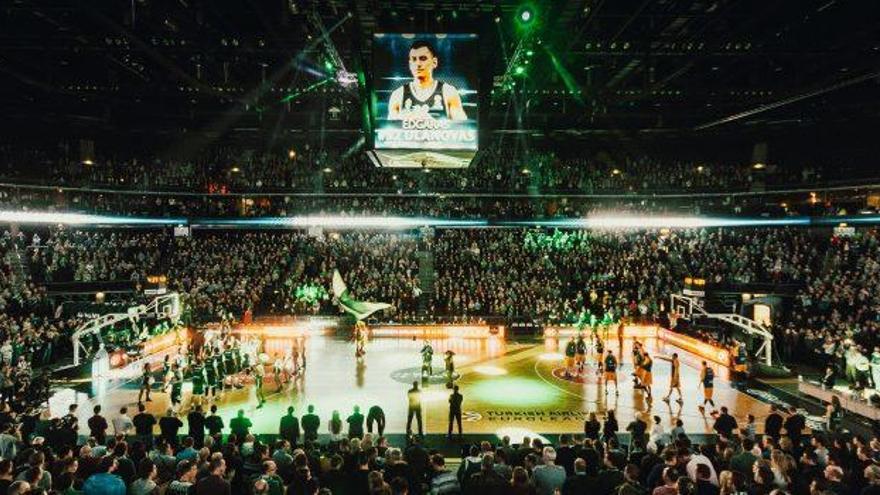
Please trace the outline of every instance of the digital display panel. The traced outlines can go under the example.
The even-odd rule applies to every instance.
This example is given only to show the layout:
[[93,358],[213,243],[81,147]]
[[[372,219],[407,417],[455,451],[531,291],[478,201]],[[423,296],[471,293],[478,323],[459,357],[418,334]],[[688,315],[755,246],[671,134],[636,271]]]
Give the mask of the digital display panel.
[[374,125],[374,147],[383,166],[460,167],[467,166],[478,148],[478,37],[474,34],[375,34],[373,42],[373,91],[371,108]]

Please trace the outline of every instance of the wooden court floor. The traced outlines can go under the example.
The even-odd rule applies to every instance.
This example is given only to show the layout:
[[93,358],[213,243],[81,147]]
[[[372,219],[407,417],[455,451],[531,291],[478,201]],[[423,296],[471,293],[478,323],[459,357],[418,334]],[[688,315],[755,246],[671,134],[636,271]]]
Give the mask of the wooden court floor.
[[[602,420],[607,410],[615,410],[622,430],[636,415],[659,416],[667,429],[679,418],[689,433],[711,433],[712,418],[699,412],[703,389],[698,388],[700,358],[652,338],[643,342],[655,358],[653,391],[655,399],[649,404],[643,391],[634,390],[632,383],[631,340],[626,340],[621,353],[616,339],[606,343],[621,359],[619,396],[611,388],[607,396],[595,373],[588,373],[580,380],[566,379],[561,367],[566,338],[514,343],[493,336],[486,339],[433,339],[435,378],[422,388],[424,427],[428,435],[446,432],[449,393],[442,378],[444,351],[453,349],[463,401],[465,433],[509,435],[514,438],[529,434],[581,433],[588,412],[596,412]],[[368,341],[364,359],[355,359],[354,344],[342,339],[312,335],[299,340],[271,338],[266,340],[265,351],[272,356],[296,344],[306,350],[307,368],[294,383],[278,388],[268,366],[264,391],[268,403],[259,410],[253,385],[228,392],[216,401],[221,415],[228,420],[241,408],[254,423],[254,433],[277,433],[279,419],[290,405],[302,416],[307,405],[313,404],[322,421],[321,433],[325,433],[332,411],[339,411],[343,421],[357,404],[364,413],[376,403],[386,411],[388,433],[402,433],[406,430],[407,390],[420,374],[422,341],[405,338],[378,338]],[[136,413],[137,376],[108,383],[93,383],[90,393],[70,391],[55,396],[52,408],[64,411],[71,400],[80,403],[81,424],[85,424],[95,404],[101,404],[107,417],[111,417],[124,405]],[[742,425],[748,413],[754,414],[761,425],[770,406],[732,388],[725,368],[716,365],[715,403],[726,406]],[[660,400],[668,390],[670,364],[655,356],[675,353],[680,355],[683,404],[668,404]],[[168,394],[156,392],[147,409],[161,416],[169,406]],[[184,386],[184,414],[191,404],[191,383]]]

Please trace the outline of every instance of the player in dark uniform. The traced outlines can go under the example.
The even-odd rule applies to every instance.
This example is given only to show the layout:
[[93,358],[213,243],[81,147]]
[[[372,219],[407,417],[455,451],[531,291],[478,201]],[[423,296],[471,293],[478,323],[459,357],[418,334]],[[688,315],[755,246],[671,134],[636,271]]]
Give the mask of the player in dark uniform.
[[643,369],[642,367],[643,357],[641,345],[638,341],[634,341],[632,351],[634,372],[633,373],[634,388],[638,389],[642,387],[642,379]]
[[604,391],[607,395],[607,386],[609,381],[614,381],[615,395],[619,395],[618,389],[617,372],[618,362],[611,349],[610,348],[605,356],[603,365],[604,369]]
[[705,406],[708,402],[714,408],[715,404],[713,400],[714,386],[714,370],[708,366],[706,361],[702,361],[702,366],[700,378],[700,383],[703,387],[704,391],[704,402],[699,406],[699,410],[701,413],[705,413]]
[[205,386],[206,381],[205,376],[205,368],[203,362],[199,359],[192,362],[190,369],[191,377],[193,386],[192,391],[192,406],[200,405],[204,402]]
[[232,348],[228,348],[223,352],[223,357],[226,373],[226,375],[233,375],[239,372],[240,370],[235,362],[235,357],[234,357],[237,352],[234,352]]
[[172,408],[176,411],[181,403],[182,397],[183,373],[180,367],[175,363],[172,368],[172,373],[171,392],[170,396]]
[[406,119],[421,120],[468,120],[462,104],[461,97],[457,89],[448,83],[435,79],[433,74],[439,65],[439,61],[436,49],[429,43],[425,41],[415,41],[411,46],[408,56],[409,67],[413,80],[394,90],[389,100],[388,115],[388,120],[402,120]]
[[151,366],[149,362],[144,364],[140,388],[138,398],[138,402],[140,403],[144,394],[146,395],[146,401],[152,401],[150,395],[152,384],[154,379],[152,375]]
[[576,373],[579,375],[583,375],[586,362],[587,346],[585,341],[582,335],[579,335],[576,342],[576,355],[575,359],[576,367]]
[[451,388],[454,378],[455,367],[454,364],[454,357],[455,353],[451,350],[447,350],[445,353],[445,367],[447,379],[447,388]]
[[572,371],[574,368],[576,352],[577,352],[577,347],[575,339],[570,339],[566,345],[565,354],[565,377],[569,379],[572,375]]
[[211,381],[211,386],[214,390],[214,397],[216,398],[218,392],[222,393],[225,386],[226,368],[223,364],[223,358],[218,351],[214,351],[214,355],[211,358],[211,367],[214,371],[214,375]]

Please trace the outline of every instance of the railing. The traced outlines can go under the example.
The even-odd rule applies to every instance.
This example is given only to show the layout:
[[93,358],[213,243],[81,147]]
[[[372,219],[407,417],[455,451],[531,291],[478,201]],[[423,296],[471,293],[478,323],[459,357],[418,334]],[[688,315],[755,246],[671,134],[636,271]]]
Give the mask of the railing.
[[[684,319],[691,319],[692,315],[696,313],[704,317],[724,322],[737,327],[749,334],[758,336],[763,339],[762,345],[758,349],[755,354],[759,355],[763,354],[763,359],[766,365],[772,366],[772,346],[773,334],[762,325],[755,321],[744,316],[732,313],[710,313],[705,310],[696,298],[680,294],[671,294],[670,299],[670,307],[674,309],[677,313],[681,313]],[[683,312],[678,310],[683,308]]]

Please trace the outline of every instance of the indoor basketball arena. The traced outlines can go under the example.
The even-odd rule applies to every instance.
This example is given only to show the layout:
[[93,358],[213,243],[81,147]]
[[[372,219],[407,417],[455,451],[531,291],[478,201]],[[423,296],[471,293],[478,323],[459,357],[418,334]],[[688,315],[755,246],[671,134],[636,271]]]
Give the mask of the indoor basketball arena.
[[751,0],[258,0],[154,0],[108,1],[13,0],[0,8],[0,480],[0,494],[171,495],[507,494],[526,495],[874,495],[880,492],[880,177],[876,131],[880,123],[880,15],[854,2],[831,0],[770,3]]

